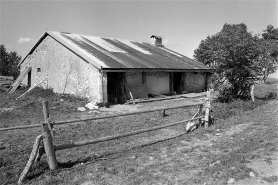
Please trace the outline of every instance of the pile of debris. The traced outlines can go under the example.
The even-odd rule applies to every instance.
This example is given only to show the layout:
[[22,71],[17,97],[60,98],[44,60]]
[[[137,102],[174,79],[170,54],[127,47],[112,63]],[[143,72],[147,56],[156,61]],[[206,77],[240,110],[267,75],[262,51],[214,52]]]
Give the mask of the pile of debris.
[[14,80],[12,76],[0,76],[0,90],[6,92],[8,91],[11,86],[14,82]]

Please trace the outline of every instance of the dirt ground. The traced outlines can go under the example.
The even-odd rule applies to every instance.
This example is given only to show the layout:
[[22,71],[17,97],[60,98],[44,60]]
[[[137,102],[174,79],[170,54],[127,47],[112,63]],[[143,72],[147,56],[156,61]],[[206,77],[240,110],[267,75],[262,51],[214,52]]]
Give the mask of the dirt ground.
[[[278,184],[278,103],[277,98],[251,111],[247,111],[242,114],[230,117],[225,120],[219,120],[213,125],[206,129],[202,127],[189,134],[184,134],[185,127],[182,125],[98,144],[85,146],[56,152],[60,170],[53,172],[49,171],[44,156],[40,162],[35,164],[28,176],[26,184],[36,185],[41,184],[88,185],[109,184],[113,185],[146,184],[189,184],[213,185],[222,184]],[[182,120],[190,118],[196,112],[196,108],[179,109],[166,111],[167,117],[159,118],[157,113],[150,113],[89,122],[83,122],[55,127],[55,144],[59,144],[72,141],[79,141],[127,132]],[[41,133],[41,128],[26,130],[18,130],[1,133],[0,150],[0,184],[15,184],[29,157],[35,137]],[[199,101],[199,99],[182,98],[164,101],[125,106],[116,105],[109,108],[102,108],[96,111],[76,112],[61,112],[57,110],[56,105],[50,104],[51,116],[53,120],[69,119],[112,114],[131,111],[185,104]],[[40,109],[35,110],[33,106],[29,105],[23,109],[15,109],[11,112],[0,115],[1,127],[11,125],[36,124],[42,121],[42,114]]]

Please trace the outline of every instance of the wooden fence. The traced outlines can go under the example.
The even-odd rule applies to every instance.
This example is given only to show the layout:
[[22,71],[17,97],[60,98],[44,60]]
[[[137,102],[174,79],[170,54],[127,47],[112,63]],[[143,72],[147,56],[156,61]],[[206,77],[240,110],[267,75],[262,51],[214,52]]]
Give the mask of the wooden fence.
[[[186,127],[186,133],[192,130],[192,128],[197,126],[204,122],[207,128],[209,120],[210,104],[210,93],[208,90],[207,94],[207,98],[203,98],[204,101],[200,103],[196,103],[188,105],[173,106],[171,107],[158,108],[149,110],[140,111],[118,114],[105,116],[93,117],[82,119],[66,120],[54,122],[50,118],[49,110],[47,101],[42,102],[44,118],[44,122],[42,124],[38,124],[5,128],[1,128],[0,131],[3,131],[19,129],[28,129],[38,127],[42,127],[43,133],[36,137],[31,154],[26,166],[23,171],[18,181],[18,184],[22,184],[26,177],[29,170],[34,162],[38,160],[45,152],[50,170],[54,170],[58,169],[58,165],[55,153],[55,151],[73,148],[74,147],[78,147],[86,145],[99,143],[103,142],[117,139],[142,133],[156,130],[169,127],[180,124],[186,123],[190,123],[188,127]],[[159,117],[164,117],[166,110],[182,108],[192,107],[195,106],[199,106],[199,107],[195,115],[190,119],[159,126],[154,127],[125,133],[113,136],[108,136],[95,139],[74,142],[57,145],[54,145],[54,135],[53,128],[55,125],[59,125],[80,122],[112,118],[131,115],[147,113],[154,112],[158,112]],[[205,104],[205,114],[206,115],[202,116],[202,110]],[[43,146],[41,143],[43,140]]]

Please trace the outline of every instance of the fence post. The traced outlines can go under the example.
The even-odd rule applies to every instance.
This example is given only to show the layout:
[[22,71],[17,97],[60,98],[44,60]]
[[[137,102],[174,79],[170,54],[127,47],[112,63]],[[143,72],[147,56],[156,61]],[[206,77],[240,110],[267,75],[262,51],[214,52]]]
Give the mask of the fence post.
[[165,110],[160,110],[162,111],[158,111],[158,116],[162,118],[165,117],[166,113],[165,115]]
[[209,123],[209,119],[210,109],[210,91],[207,91],[207,100],[206,104],[205,119],[205,128],[207,128]]
[[[202,103],[199,107],[198,117],[201,117],[202,113],[203,104]],[[202,119],[201,118],[197,121],[199,121],[199,125],[203,124],[202,123]]]
[[44,118],[44,122],[47,123],[48,128],[49,128],[52,139],[54,140],[53,126],[51,124],[50,117],[49,108],[48,101],[42,101],[43,111]]
[[43,131],[44,137],[43,141],[44,147],[45,152],[47,157],[50,170],[54,170],[58,169],[58,166],[55,154],[54,145],[53,146],[54,135],[50,119],[49,106],[48,101],[42,101],[43,111],[44,119],[44,123],[42,123],[43,127]]
[[47,157],[48,163],[50,170],[54,170],[58,169],[58,164],[56,159],[55,152],[52,140],[52,136],[51,136],[49,128],[47,124],[48,123],[42,123],[43,129],[43,133],[44,137],[43,140],[45,152]]

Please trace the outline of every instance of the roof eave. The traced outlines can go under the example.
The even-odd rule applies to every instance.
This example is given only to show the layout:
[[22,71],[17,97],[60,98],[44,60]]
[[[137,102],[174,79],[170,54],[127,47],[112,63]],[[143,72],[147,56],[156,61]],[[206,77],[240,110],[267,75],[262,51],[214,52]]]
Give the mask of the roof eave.
[[107,72],[125,72],[129,71],[146,72],[156,71],[171,72],[206,72],[211,73],[214,71],[211,69],[178,69],[156,68],[102,68],[102,71]]
[[19,68],[20,66],[30,54],[34,53],[33,52],[36,48],[48,34],[46,31],[41,38],[40,36],[40,38],[36,43],[26,55],[23,59],[18,65]]
[[70,45],[65,42],[66,41],[62,39],[56,34],[59,34],[59,32],[47,31],[43,34],[43,35],[36,43],[24,58],[18,65],[18,67],[25,61],[27,57],[33,53],[33,52],[37,47],[43,40],[44,39],[48,36],[49,36],[62,45],[69,50],[82,59],[86,62],[90,64],[94,67],[98,69],[101,69],[102,66],[96,65],[90,58],[83,55],[75,49]]

